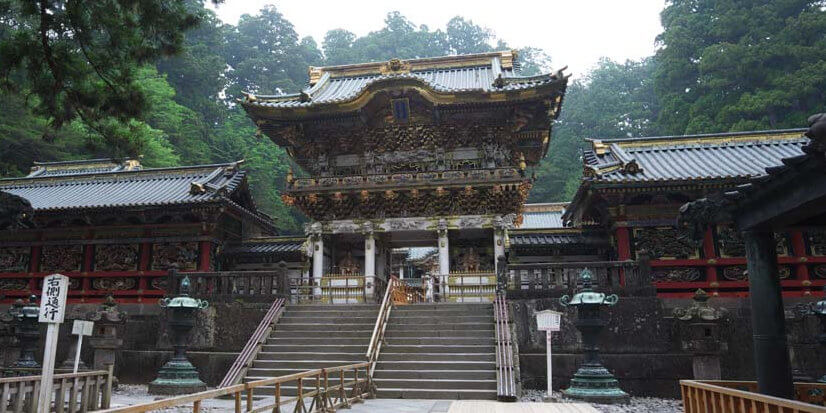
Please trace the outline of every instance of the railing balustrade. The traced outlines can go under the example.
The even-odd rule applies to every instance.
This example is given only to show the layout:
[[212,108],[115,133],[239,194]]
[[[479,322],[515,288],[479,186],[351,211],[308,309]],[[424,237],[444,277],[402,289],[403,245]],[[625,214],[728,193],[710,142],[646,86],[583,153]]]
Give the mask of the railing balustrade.
[[622,261],[563,262],[522,263],[508,264],[507,287],[509,297],[524,297],[556,291],[560,292],[575,289],[578,276],[583,269],[587,268],[595,275],[594,284],[605,289],[616,289],[621,287],[625,280],[625,285],[642,283],[644,277],[638,270],[640,265],[635,261]]
[[250,301],[271,301],[274,296],[287,296],[289,292],[289,283],[286,271],[282,270],[270,271],[231,271],[209,272],[180,272],[170,269],[168,285],[175,287],[170,290],[169,295],[175,295],[179,292],[180,284],[184,277],[189,277],[191,285],[191,295],[197,297],[207,297],[212,300],[230,300],[240,298]]
[[823,396],[826,389],[826,384],[820,383],[795,383],[795,392],[798,400],[790,400],[756,393],[757,386],[755,382],[731,381],[707,381],[680,380],[684,413],[715,413],[719,412],[734,413],[756,413],[760,412],[785,413],[826,413]]
[[517,395],[515,380],[515,364],[513,358],[513,346],[511,338],[509,320],[510,322],[508,307],[506,298],[504,294],[497,294],[494,304],[496,347],[497,385],[497,398],[501,401],[516,401]]
[[[57,374],[53,376],[53,389],[52,393],[53,410],[58,413],[69,412],[67,413],[84,412],[109,408],[111,400],[112,380],[112,365],[106,370],[92,371],[75,373]],[[29,376],[8,377],[0,379],[0,412],[10,412],[17,413],[38,411],[38,400],[40,388],[41,375]]]
[[435,276],[440,280],[439,283],[438,291],[434,292],[434,299],[437,301],[448,302],[493,302],[496,292],[496,276],[495,272],[489,271],[467,271],[465,272],[454,272]]
[[284,310],[285,298],[277,298],[273,303],[252,335],[221,382],[218,387],[227,387],[239,383],[264,344],[269,336],[273,328],[283,313]]
[[383,296],[386,283],[385,279],[375,276],[366,276],[358,274],[325,274],[317,284],[314,280],[303,278],[289,279],[289,289],[291,302],[295,303],[312,302],[317,302],[335,304],[354,303],[379,302]]

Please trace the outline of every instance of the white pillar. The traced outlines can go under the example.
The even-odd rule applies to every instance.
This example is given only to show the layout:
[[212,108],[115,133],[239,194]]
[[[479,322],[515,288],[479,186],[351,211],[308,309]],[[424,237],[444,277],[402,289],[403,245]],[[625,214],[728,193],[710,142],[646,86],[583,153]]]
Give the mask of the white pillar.
[[499,257],[505,255],[505,234],[503,229],[498,229],[494,228],[493,232],[494,252],[494,263],[495,273],[498,274],[499,268]]
[[375,237],[373,232],[365,232],[364,249],[365,256],[364,261],[365,291],[365,293],[369,299],[374,292],[376,269],[376,250]]
[[[450,270],[449,242],[448,237],[448,231],[445,224],[444,228],[440,228],[438,232],[439,263],[440,291],[443,294],[447,294],[449,292],[448,281]],[[442,301],[446,299],[443,295]]]
[[321,279],[323,275],[324,267],[324,247],[323,238],[320,234],[315,237],[313,249],[313,269],[314,287],[313,294],[317,297],[321,295]]

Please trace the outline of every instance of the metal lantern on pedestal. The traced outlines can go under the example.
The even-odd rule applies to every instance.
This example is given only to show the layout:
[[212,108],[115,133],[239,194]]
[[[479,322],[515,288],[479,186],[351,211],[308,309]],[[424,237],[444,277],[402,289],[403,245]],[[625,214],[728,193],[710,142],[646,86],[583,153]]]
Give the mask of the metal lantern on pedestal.
[[169,316],[168,323],[172,337],[174,352],[173,356],[160,370],[156,379],[149,384],[149,393],[156,394],[172,395],[193,393],[206,390],[206,384],[199,379],[198,372],[186,357],[187,339],[188,334],[195,325],[195,312],[208,306],[207,301],[189,297],[190,287],[189,277],[185,277],[181,283],[179,295],[173,298],[166,298],[160,301],[159,305],[166,308]]
[[17,299],[7,313],[2,315],[2,321],[12,323],[14,327],[16,336],[20,345],[20,355],[17,361],[11,365],[12,368],[40,368],[40,364],[35,359],[35,353],[38,348],[40,335],[39,312],[39,308],[36,295],[31,295],[28,299],[28,303],[24,303],[22,299]]
[[593,275],[586,267],[579,275],[579,279],[582,284],[582,289],[571,298],[567,295],[560,298],[560,303],[564,306],[574,307],[577,311],[577,318],[574,325],[581,333],[585,356],[584,361],[572,379],[569,388],[563,391],[564,396],[571,398],[600,403],[627,403],[629,398],[628,394],[621,390],[617,381],[614,377],[601,363],[599,355],[598,338],[606,323],[601,316],[602,307],[613,306],[618,302],[618,296],[595,292],[592,287]]

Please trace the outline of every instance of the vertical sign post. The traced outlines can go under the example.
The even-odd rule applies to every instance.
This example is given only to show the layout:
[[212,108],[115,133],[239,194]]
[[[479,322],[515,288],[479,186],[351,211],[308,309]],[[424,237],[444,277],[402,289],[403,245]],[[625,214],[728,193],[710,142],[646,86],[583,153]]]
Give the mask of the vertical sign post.
[[72,330],[72,334],[77,335],[77,344],[75,358],[74,362],[73,373],[77,373],[79,364],[82,344],[83,336],[91,336],[93,331],[94,322],[85,320],[74,320]]
[[46,413],[50,412],[55,359],[59,328],[60,324],[64,321],[69,278],[60,274],[53,274],[44,278],[43,283],[40,307],[39,322],[47,324],[47,331],[40,388],[37,412]]
[[552,394],[552,332],[556,331],[560,331],[561,319],[562,313],[550,310],[545,310],[536,313],[537,326],[538,330],[546,332],[547,371],[547,392],[546,401],[550,401],[553,400]]

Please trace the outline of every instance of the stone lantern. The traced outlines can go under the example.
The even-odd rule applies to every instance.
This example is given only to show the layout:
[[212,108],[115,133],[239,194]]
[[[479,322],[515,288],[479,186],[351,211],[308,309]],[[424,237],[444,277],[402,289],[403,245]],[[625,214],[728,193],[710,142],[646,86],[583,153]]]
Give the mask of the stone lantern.
[[118,336],[118,331],[125,322],[128,316],[125,312],[120,311],[113,297],[110,294],[101,305],[94,311],[87,314],[86,319],[95,323],[94,328],[94,334],[89,340],[90,345],[94,350],[93,363],[93,369],[98,370],[106,369],[106,365],[115,364],[116,353],[121,347],[123,343],[123,339]]
[[19,342],[20,346],[20,355],[17,361],[11,365],[12,368],[40,368],[39,363],[35,359],[35,353],[38,348],[40,335],[39,312],[39,308],[36,295],[31,295],[28,299],[28,303],[24,303],[22,299],[17,299],[8,312],[0,316],[1,321],[12,323],[14,325],[15,335]]
[[594,291],[592,286],[593,280],[593,274],[586,268],[579,274],[579,280],[582,284],[581,290],[571,298],[567,295],[560,298],[560,302],[563,306],[576,308],[577,316],[574,325],[581,333],[584,350],[584,361],[572,379],[569,388],[562,392],[566,397],[599,403],[626,403],[630,400],[628,394],[621,390],[617,381],[614,377],[601,363],[599,353],[598,338],[606,323],[601,316],[602,308],[615,305],[618,301],[618,297]]
[[159,306],[167,308],[168,324],[172,337],[174,353],[172,357],[160,370],[156,379],[149,384],[149,394],[176,395],[193,393],[206,390],[206,384],[199,379],[198,371],[189,361],[186,356],[188,334],[195,325],[195,312],[207,308],[208,304],[205,300],[196,299],[189,296],[191,289],[189,277],[185,277],[181,282],[179,295],[172,298],[165,298],[159,302]]
[[683,350],[690,352],[693,356],[693,373],[694,379],[703,380],[717,380],[721,379],[720,354],[727,351],[727,344],[721,338],[721,321],[727,316],[727,310],[723,308],[713,308],[708,305],[709,296],[703,289],[698,289],[695,293],[691,307],[674,309],[674,315],[682,324],[682,336],[681,345]]

